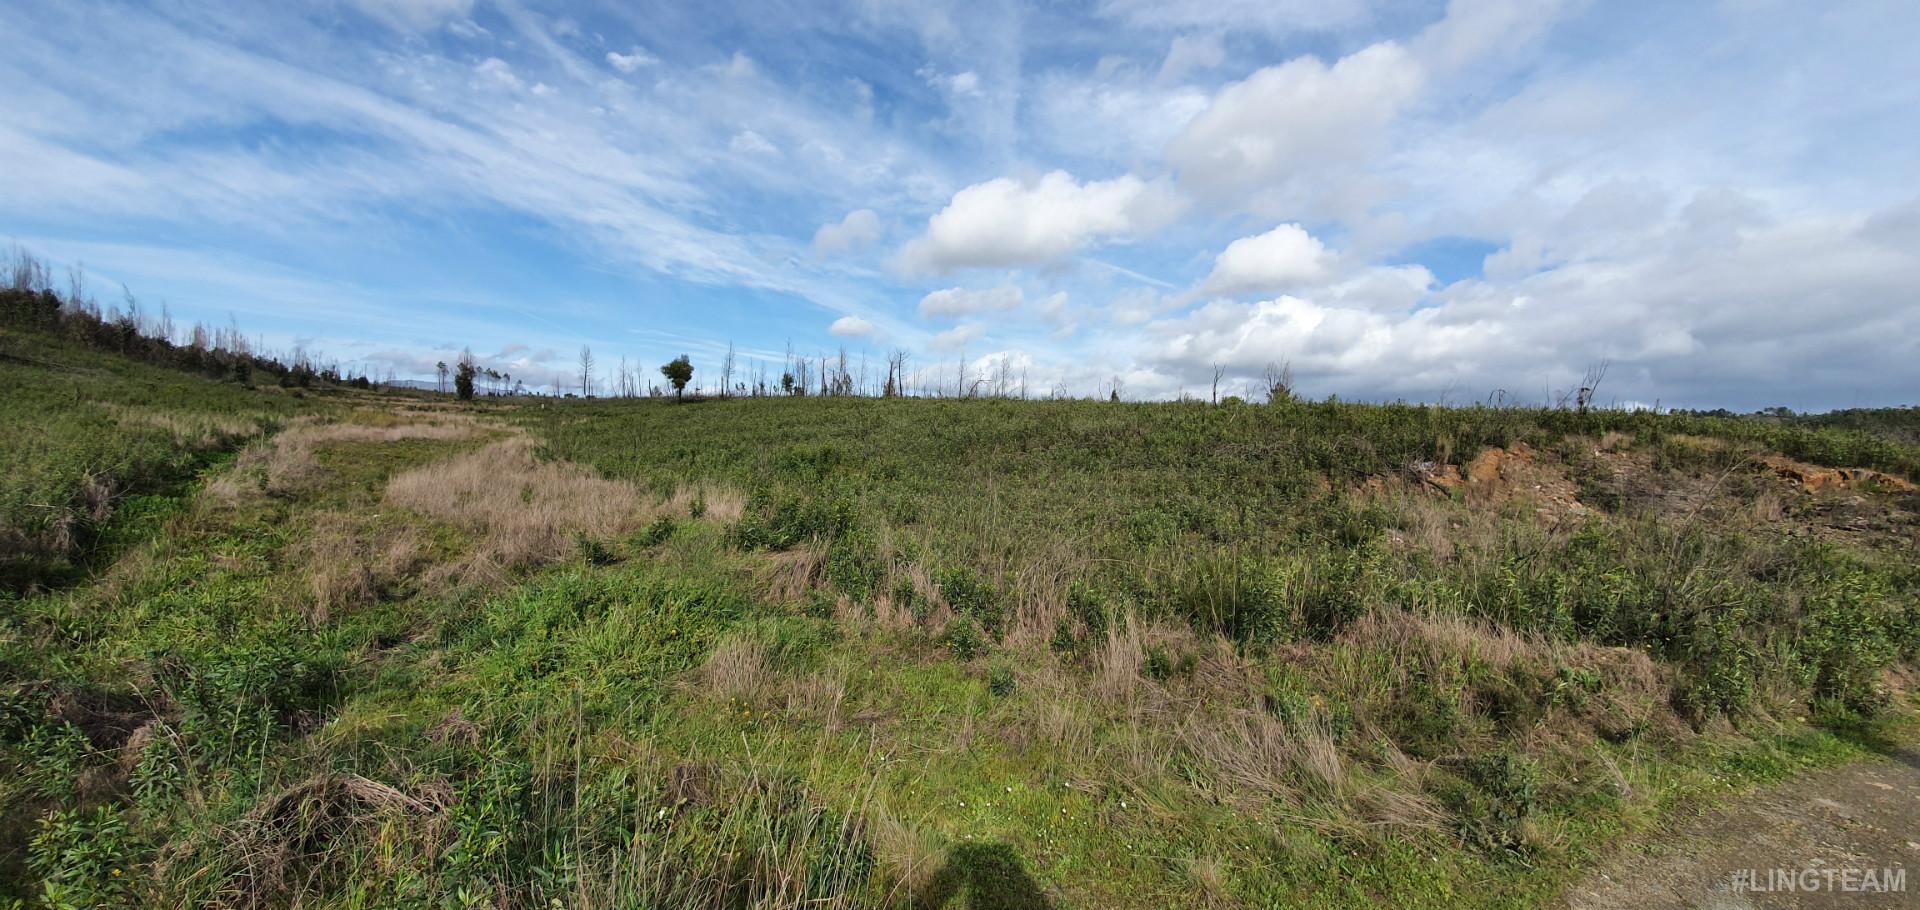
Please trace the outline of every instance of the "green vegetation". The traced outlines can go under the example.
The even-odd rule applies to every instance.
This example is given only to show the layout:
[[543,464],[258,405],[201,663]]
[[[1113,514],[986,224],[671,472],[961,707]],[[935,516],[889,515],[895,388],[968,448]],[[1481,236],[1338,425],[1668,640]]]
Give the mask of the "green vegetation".
[[[85,509],[87,478],[114,477],[118,507],[98,521],[100,546],[0,598],[0,907],[765,907],[1534,906],[1611,844],[1681,807],[1875,750],[1912,709],[1901,671],[1920,659],[1920,565],[1914,562],[1920,448],[1885,428],[1725,416],[1312,403],[1134,404],[842,397],[497,403],[321,391],[301,397],[126,362],[33,336],[7,336],[5,415],[18,432],[0,441],[11,540],[42,540],[32,502]],[[1780,456],[1862,472],[1810,492]]]
[[279,389],[253,390],[234,383],[196,382],[171,369],[150,366],[39,333],[0,331],[0,423],[9,429],[0,450],[0,591],[68,583],[103,542],[114,516],[153,507],[149,497],[171,491],[239,443],[315,407]]
[[688,355],[681,355],[660,367],[660,372],[669,382],[674,390],[676,399],[684,398],[684,391],[693,374],[693,369]]

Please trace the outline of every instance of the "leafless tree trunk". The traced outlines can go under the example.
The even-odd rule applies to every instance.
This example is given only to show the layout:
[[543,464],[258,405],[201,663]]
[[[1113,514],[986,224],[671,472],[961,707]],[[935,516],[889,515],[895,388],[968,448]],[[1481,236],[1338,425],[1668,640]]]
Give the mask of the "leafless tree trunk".
[[1585,414],[1591,405],[1598,388],[1605,376],[1610,366],[1610,360],[1604,359],[1596,364],[1591,365],[1586,369],[1581,387],[1577,397],[1577,408],[1580,413]]
[[1294,396],[1294,382],[1290,363],[1270,362],[1266,366],[1264,380],[1267,387],[1268,403],[1279,403],[1291,400]]

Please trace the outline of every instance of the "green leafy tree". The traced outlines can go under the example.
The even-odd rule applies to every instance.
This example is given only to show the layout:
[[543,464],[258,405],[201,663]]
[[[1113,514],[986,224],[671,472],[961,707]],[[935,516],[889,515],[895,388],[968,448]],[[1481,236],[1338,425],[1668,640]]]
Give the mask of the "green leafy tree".
[[663,365],[660,370],[673,387],[677,399],[683,398],[684,391],[693,374],[693,367],[688,356],[684,354]]
[[463,355],[455,368],[455,387],[457,398],[461,400],[472,400],[475,392],[475,380],[478,370],[470,355]]

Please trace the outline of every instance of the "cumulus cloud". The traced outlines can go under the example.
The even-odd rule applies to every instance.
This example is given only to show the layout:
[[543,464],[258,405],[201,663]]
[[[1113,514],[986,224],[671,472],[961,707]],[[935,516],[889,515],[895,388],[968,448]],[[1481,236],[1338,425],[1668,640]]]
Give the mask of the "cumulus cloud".
[[630,53],[624,54],[610,51],[604,56],[608,63],[614,68],[622,73],[631,74],[643,68],[659,64],[659,59],[641,48],[635,47]]
[[1382,41],[1328,65],[1314,57],[1303,57],[1263,69],[1222,89],[1170,144],[1166,159],[1179,170],[1181,187],[1212,199],[1231,200],[1311,177],[1316,172],[1365,158],[1380,148],[1394,119],[1419,93],[1423,77],[1419,64],[1398,44]]
[[1143,361],[1175,384],[1200,380],[1216,361],[1249,376],[1271,360],[1291,361],[1309,391],[1317,381],[1350,396],[1431,398],[1450,388],[1477,398],[1502,389],[1510,396],[1542,403],[1573,385],[1587,364],[1611,359],[1610,395],[1682,406],[1808,406],[1813,389],[1910,387],[1920,380],[1920,341],[1904,327],[1912,287],[1920,285],[1920,252],[1860,242],[1890,215],[1755,222],[1728,234],[1690,205],[1641,231],[1637,244],[1614,240],[1567,252],[1566,260],[1506,278],[1469,279],[1432,292],[1430,273],[1418,266],[1376,267],[1328,287],[1251,302],[1218,301],[1145,325]]
[[1332,275],[1334,257],[1321,242],[1298,224],[1283,224],[1265,233],[1236,240],[1217,256],[1213,268],[1201,288],[1201,293],[1215,295],[1236,295],[1250,293],[1271,293],[1292,288],[1322,284]]
[[1032,265],[1054,260],[1103,241],[1122,241],[1142,236],[1167,223],[1178,212],[1178,202],[1166,186],[1148,182],[1130,174],[1112,180],[1080,182],[1066,171],[1054,171],[1033,182],[1001,178],[970,186],[955,194],[950,204],[930,219],[925,235],[911,241],[902,252],[901,263],[911,271],[942,272],[957,268]]
[[879,215],[871,209],[859,209],[848,213],[840,222],[823,225],[814,233],[813,244],[815,251],[823,255],[843,254],[865,248],[878,240],[883,232]]
[[929,344],[933,350],[947,351],[961,349],[982,337],[985,329],[979,323],[964,323],[936,335]]
[[1327,286],[1317,292],[1317,298],[1329,304],[1354,309],[1385,312],[1406,312],[1427,297],[1435,283],[1435,277],[1427,267],[1416,265],[1379,266],[1364,269],[1350,277]]
[[837,337],[853,338],[872,337],[876,332],[875,326],[868,320],[853,316],[843,316],[833,322],[829,328],[829,332]]
[[1017,308],[1024,300],[1022,289],[1016,287],[1002,287],[982,290],[951,288],[934,291],[924,296],[917,307],[922,318],[955,318],[991,311],[1003,311]]

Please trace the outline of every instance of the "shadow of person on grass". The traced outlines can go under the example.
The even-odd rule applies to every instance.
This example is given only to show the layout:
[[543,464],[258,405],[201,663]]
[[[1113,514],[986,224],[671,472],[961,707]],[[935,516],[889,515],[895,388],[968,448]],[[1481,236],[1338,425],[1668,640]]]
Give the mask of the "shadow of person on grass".
[[927,889],[914,904],[915,910],[1051,910],[1052,906],[1039,884],[1025,869],[1018,856],[1009,845],[1001,843],[966,843],[951,847],[946,865],[934,878]]

